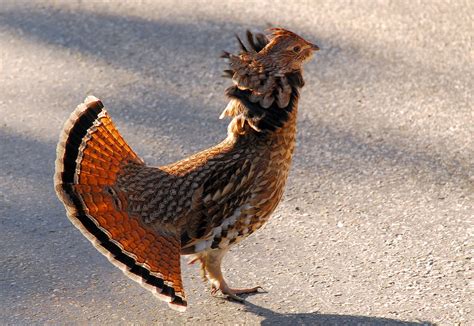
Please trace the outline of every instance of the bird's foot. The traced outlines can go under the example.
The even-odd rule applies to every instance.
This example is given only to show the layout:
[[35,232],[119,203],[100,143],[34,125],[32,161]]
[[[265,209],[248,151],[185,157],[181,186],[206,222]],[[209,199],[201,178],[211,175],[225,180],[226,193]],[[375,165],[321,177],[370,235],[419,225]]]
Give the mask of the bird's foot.
[[221,249],[217,250],[212,250],[196,254],[187,264],[193,264],[199,260],[201,263],[201,274],[205,280],[210,282],[211,286],[211,295],[216,295],[219,291],[230,299],[240,302],[244,302],[244,299],[237,294],[245,294],[258,293],[259,289],[265,292],[261,286],[258,286],[250,288],[232,288],[228,286],[222,274],[221,267],[221,262],[224,255],[227,251],[227,249]]
[[211,295],[215,295],[219,291],[221,292],[229,298],[236,301],[240,302],[244,302],[246,300],[236,294],[243,294],[258,293],[259,289],[264,291],[262,287],[261,286],[257,286],[250,288],[232,288],[228,287],[226,283],[221,283],[220,286],[212,285],[211,286]]
[[201,257],[196,255],[197,256],[195,256],[188,260],[188,265],[192,265],[198,261],[200,261],[202,264],[202,259]]

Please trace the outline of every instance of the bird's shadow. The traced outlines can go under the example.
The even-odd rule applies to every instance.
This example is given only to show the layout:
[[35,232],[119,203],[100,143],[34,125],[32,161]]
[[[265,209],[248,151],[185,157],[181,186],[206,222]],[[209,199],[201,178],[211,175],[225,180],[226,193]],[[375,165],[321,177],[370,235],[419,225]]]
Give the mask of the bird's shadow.
[[303,313],[282,313],[245,301],[244,305],[245,311],[264,318],[261,322],[261,325],[315,325],[336,326],[347,325],[368,326],[372,325],[377,326],[432,326],[436,325],[427,321],[410,322],[387,318],[350,315],[322,314],[317,312]]

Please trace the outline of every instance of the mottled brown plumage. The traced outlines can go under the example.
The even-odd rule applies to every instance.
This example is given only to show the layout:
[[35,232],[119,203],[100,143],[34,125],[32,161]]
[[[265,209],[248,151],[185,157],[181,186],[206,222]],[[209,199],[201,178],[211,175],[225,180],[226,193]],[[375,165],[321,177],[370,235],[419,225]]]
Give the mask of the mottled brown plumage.
[[200,261],[204,274],[210,282],[213,293],[219,290],[235,299],[240,300],[236,294],[256,291],[258,287],[247,289],[232,289],[226,283],[221,272],[221,260],[231,245],[245,238],[264,224],[281,199],[288,174],[295,142],[298,91],[303,85],[301,65],[318,48],[290,31],[274,28],[268,38],[260,33],[255,37],[248,31],[248,48],[239,40],[243,52],[235,55],[225,52],[223,56],[229,60],[229,69],[225,71],[235,84],[225,91],[230,101],[222,115],[231,117],[227,138],[219,144],[175,163],[160,167],[149,167],[133,152],[120,135],[98,98],[90,97],[75,110],[65,125],[57,150],[55,185],[58,196],[64,203],[71,220],[98,249],[127,274],[178,310],[184,310],[186,305],[180,270],[180,255],[194,255],[194,261]]

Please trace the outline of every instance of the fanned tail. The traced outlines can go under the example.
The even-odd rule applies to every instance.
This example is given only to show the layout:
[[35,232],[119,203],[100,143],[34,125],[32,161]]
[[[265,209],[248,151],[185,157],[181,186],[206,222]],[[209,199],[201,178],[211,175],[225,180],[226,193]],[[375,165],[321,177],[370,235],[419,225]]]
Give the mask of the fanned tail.
[[56,193],[65,206],[68,216],[74,225],[92,242],[95,247],[128,276],[152,292],[161,299],[169,303],[170,307],[183,312],[187,306],[181,278],[180,263],[180,240],[178,236],[170,233],[160,233],[144,225],[139,218],[130,215],[127,210],[127,197],[116,185],[117,176],[122,172],[125,165],[144,165],[143,161],[134,153],[119,133],[100,101],[92,96],[88,96],[84,103],[78,106],[65,124],[57,148],[56,170],[54,179]]

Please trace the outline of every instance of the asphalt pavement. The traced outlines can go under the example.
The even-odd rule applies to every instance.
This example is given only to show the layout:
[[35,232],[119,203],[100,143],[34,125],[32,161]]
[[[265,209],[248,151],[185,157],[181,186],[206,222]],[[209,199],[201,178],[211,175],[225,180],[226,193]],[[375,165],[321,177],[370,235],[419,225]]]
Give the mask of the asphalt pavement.
[[[473,1],[160,1],[0,1],[0,249],[0,324],[139,324],[362,325],[472,325],[474,221],[474,138],[472,18],[474,14]],[[53,190],[55,148],[62,125],[76,105],[91,93],[102,100],[127,141],[147,163],[161,166],[217,143],[225,137],[227,121],[217,119],[227,103],[223,93],[230,81],[220,77],[225,65],[219,57],[221,50],[237,51],[234,33],[263,30],[270,25],[289,28],[322,48],[305,70],[305,83],[300,102],[297,149],[284,200],[265,227],[232,249],[224,261],[224,273],[232,286],[262,286],[267,292],[246,297],[246,305],[211,296],[196,266],[185,266],[183,271],[189,306],[185,313],[174,312],[111,265],[71,224]]]

